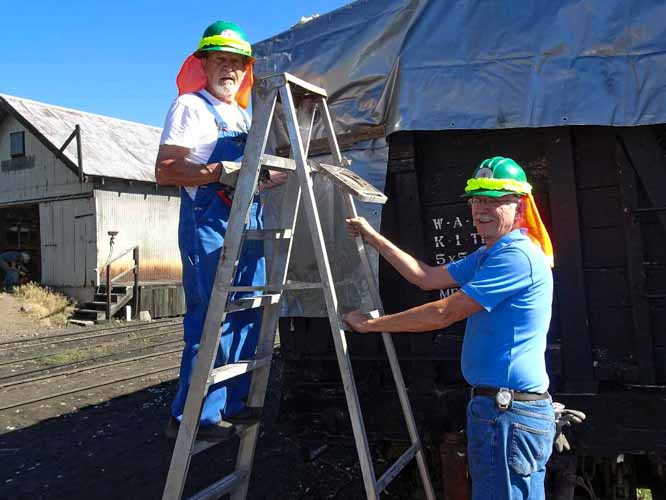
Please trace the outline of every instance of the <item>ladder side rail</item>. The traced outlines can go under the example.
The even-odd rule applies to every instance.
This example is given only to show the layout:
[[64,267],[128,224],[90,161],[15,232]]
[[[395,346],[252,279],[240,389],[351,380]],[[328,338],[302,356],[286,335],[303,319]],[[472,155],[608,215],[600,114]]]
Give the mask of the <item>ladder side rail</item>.
[[[435,496],[419,436],[405,384],[391,335],[386,333],[382,333],[382,338],[386,351],[410,438],[413,445],[417,445],[417,461],[421,477],[428,500],[434,500]],[[369,260],[367,249],[363,239],[360,235],[355,237],[356,246],[361,262],[363,273],[368,282],[372,302],[381,315],[385,314],[376,278]],[[344,162],[338,146],[331,117],[325,99],[320,99],[321,114],[328,139],[333,159],[337,166],[344,166]],[[352,195],[348,193],[343,194],[348,218],[353,218],[359,217]]]
[[224,320],[226,304],[229,292],[227,288],[232,285],[240,252],[247,216],[258,180],[260,167],[260,157],[265,147],[278,93],[274,90],[255,107],[259,120],[251,128],[248,135],[248,147],[244,155],[224,241],[204,324],[201,344],[194,366],[185,406],[162,499],[181,499],[195,441],[203,399],[208,388],[208,379],[213,366],[219,344],[220,326]]
[[338,303],[317,207],[314,196],[312,183],[305,153],[297,125],[293,99],[289,83],[280,89],[280,94],[285,111],[285,119],[297,166],[297,172],[303,194],[303,200],[314,248],[321,280],[334,342],[349,411],[367,497],[369,499],[378,499],[376,481],[364,424],[345,336],[338,313]]
[[[387,333],[381,333],[382,338],[400,402],[411,442],[417,447],[416,457],[419,470],[426,494],[427,500],[435,500],[435,494],[432,485],[423,448],[421,443],[406,387],[391,335]],[[356,237],[364,275],[368,281],[374,305],[381,315],[385,314],[374,275],[371,268],[365,246],[362,237]],[[350,194],[345,194],[345,203],[347,207],[349,217],[358,217],[353,200]]]
[[[236,472],[247,471],[247,475],[238,487],[230,494],[230,500],[245,500],[248,492],[257,444],[260,425],[255,425],[247,430],[240,440],[236,463]],[[301,188],[298,179],[295,175],[289,175],[282,197],[282,202],[278,219],[279,228],[290,228],[293,236],[296,225],[301,196]],[[264,308],[264,312],[259,342],[256,357],[272,356],[274,348],[274,342],[279,320],[281,308],[281,298],[278,303]],[[288,239],[276,241],[267,281],[267,282],[285,286],[294,237]],[[248,406],[263,407],[269,379],[271,363],[253,374],[247,400]],[[309,118],[301,128],[303,137],[307,138],[305,142],[308,149],[315,115],[315,107],[310,105],[303,106],[304,102],[299,110],[299,114]]]

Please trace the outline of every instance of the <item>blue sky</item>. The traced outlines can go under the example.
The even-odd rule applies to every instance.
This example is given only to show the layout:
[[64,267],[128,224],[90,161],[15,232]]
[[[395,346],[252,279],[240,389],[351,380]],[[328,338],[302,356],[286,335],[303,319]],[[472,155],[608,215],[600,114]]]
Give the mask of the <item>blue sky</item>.
[[218,19],[234,20],[245,29],[251,42],[257,42],[287,29],[302,17],[331,11],[351,2],[347,0],[198,1],[150,0],[140,1],[58,0],[0,0],[0,92],[85,111],[161,126],[169,104],[175,95],[175,77],[183,61],[194,49],[206,26]]

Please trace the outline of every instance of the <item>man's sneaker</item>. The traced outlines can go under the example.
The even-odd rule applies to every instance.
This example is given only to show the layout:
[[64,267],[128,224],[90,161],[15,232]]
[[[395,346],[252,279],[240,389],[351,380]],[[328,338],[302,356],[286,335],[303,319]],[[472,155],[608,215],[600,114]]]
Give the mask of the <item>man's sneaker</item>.
[[263,408],[259,407],[245,407],[245,409],[235,415],[226,417],[225,418],[226,421],[234,425],[253,425],[259,423],[263,415]]
[[[218,442],[230,440],[235,436],[235,429],[232,423],[223,420],[215,424],[199,425],[197,436],[197,439],[212,442]],[[180,423],[175,417],[171,416],[165,429],[165,434],[168,438],[175,439],[178,433]]]

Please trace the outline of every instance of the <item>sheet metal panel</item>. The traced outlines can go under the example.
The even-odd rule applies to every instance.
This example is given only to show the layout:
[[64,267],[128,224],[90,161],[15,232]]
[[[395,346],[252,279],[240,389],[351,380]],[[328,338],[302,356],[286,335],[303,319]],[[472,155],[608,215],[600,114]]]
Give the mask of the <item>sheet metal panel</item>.
[[[109,231],[118,231],[115,241],[114,256],[135,245],[140,245],[141,281],[168,280],[181,281],[181,265],[178,246],[178,219],[180,200],[177,196],[125,192],[97,189],[95,195],[97,218],[96,234],[97,244],[96,266],[101,271],[109,256]],[[118,274],[132,265],[131,254],[115,263],[112,267],[113,275]],[[131,280],[131,275],[127,275],[127,280]]]
[[[8,115],[0,123],[0,159],[3,163],[0,169],[0,204],[37,200],[57,196],[75,195],[92,191],[89,183],[81,183],[74,173],[61,163],[49,149],[36,137],[12,116]],[[19,164],[10,159],[10,134],[15,132],[24,132],[26,158],[20,160],[25,163]]]
[[58,287],[81,287],[92,286],[95,282],[95,273],[96,261],[90,258],[96,253],[94,205],[94,200],[90,197],[81,199],[52,201],[40,203],[40,234],[42,249],[41,255],[42,263],[42,283],[49,286]]

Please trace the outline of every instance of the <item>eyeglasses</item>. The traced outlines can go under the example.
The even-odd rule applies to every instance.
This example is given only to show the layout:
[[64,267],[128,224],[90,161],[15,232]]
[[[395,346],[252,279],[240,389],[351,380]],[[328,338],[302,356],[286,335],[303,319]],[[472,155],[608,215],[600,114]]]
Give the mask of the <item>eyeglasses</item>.
[[467,202],[470,207],[475,206],[485,206],[495,208],[505,204],[512,203],[516,203],[520,200],[518,198],[509,195],[496,198],[488,197],[474,197],[468,198]]

